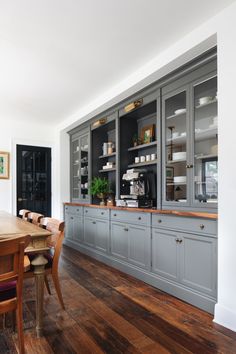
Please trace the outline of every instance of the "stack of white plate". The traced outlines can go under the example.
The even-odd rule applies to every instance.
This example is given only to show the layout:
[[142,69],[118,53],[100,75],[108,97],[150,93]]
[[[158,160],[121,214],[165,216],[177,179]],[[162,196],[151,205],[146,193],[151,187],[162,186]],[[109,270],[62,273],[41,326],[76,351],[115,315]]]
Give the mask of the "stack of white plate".
[[174,179],[174,183],[186,183],[186,176],[175,176]]
[[173,153],[172,158],[174,160],[186,160],[186,151],[182,151],[184,152],[177,152]]

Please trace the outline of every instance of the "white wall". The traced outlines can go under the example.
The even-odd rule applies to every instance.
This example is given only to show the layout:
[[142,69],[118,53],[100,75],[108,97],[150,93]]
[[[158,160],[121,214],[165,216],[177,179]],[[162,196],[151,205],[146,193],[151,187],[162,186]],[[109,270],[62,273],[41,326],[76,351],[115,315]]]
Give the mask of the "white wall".
[[[235,162],[236,150],[235,137],[236,119],[235,106],[236,56],[235,44],[236,34],[236,2],[231,6],[185,37],[138,71],[134,73],[119,85],[113,88],[88,106],[83,108],[74,116],[67,119],[61,127],[61,136],[65,137],[63,144],[68,146],[65,131],[116,103],[127,95],[132,93],[144,87],[175,68],[189,60],[214,44],[217,36],[218,56],[218,76],[219,88],[218,92],[219,110],[219,227],[218,238],[219,242],[218,253],[218,302],[215,309],[215,316],[214,321],[236,331],[236,233],[235,220],[236,181],[235,174],[236,166]],[[68,170],[61,168],[61,180],[60,187],[63,200],[69,199],[68,180]]]
[[[52,148],[52,178],[53,180],[56,169],[55,158],[54,159],[55,151],[55,143],[56,139],[55,130],[50,126],[39,124],[26,123],[21,121],[15,121],[10,123],[7,121],[1,120],[1,128],[0,132],[1,136],[0,141],[0,150],[10,152],[10,179],[6,180],[0,179],[0,210],[4,210],[16,214],[16,144],[30,145],[50,147]],[[53,214],[55,210],[57,216],[59,216],[56,206],[54,202],[54,198],[53,198],[52,208]],[[52,197],[57,194],[53,183],[52,185]]]

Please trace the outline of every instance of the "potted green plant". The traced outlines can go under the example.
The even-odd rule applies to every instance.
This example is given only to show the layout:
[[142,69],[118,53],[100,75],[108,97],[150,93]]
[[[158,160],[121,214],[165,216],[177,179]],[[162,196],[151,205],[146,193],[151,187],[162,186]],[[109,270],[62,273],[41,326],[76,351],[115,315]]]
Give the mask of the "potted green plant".
[[110,192],[110,188],[108,179],[99,177],[94,177],[91,182],[90,189],[90,191],[91,195],[96,196],[100,199],[101,199],[100,205],[105,205],[105,201],[106,195]]

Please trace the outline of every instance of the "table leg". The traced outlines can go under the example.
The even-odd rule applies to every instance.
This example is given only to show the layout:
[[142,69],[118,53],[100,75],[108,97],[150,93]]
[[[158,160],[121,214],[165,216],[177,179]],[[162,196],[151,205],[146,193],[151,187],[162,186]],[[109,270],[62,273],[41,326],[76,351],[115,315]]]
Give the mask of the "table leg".
[[43,312],[44,292],[44,284],[45,266],[48,262],[46,258],[41,254],[35,257],[32,262],[31,262],[34,267],[35,280],[36,286],[36,330],[37,336],[38,338],[42,336],[43,330]]

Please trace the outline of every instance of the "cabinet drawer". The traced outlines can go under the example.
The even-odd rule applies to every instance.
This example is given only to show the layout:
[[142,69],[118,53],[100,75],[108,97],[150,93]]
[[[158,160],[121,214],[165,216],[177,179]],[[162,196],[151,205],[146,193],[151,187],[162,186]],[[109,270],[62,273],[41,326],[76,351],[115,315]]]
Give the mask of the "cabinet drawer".
[[98,218],[103,218],[108,219],[109,217],[109,209],[96,208],[92,208],[86,207],[84,209],[84,215],[86,216]]
[[146,212],[132,212],[126,211],[112,210],[111,213],[111,220],[118,220],[126,223],[130,223],[142,225],[150,226],[151,222],[151,217],[150,213]]
[[204,234],[217,235],[217,221],[215,220],[204,219],[200,218],[196,218],[166,215],[157,214],[157,215],[153,214],[152,217],[152,226],[154,227],[170,229],[189,232],[200,234]]
[[74,206],[66,205],[65,208],[65,214],[72,214],[81,215],[82,217],[83,213],[83,207],[81,206]]

